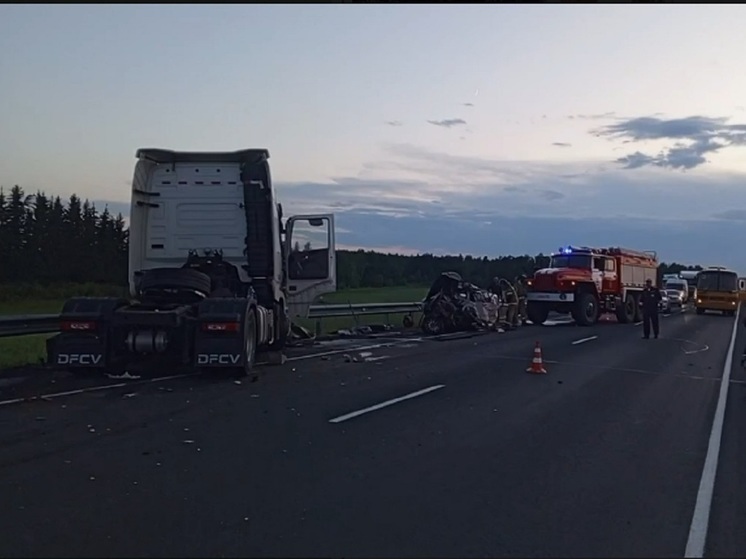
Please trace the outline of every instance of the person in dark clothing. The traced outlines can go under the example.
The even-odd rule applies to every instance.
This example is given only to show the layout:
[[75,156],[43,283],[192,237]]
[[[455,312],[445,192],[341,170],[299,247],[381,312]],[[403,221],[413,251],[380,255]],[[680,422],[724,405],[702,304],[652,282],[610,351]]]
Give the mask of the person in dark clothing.
[[640,298],[640,306],[642,307],[643,319],[643,338],[648,340],[650,336],[651,324],[655,339],[659,337],[659,304],[662,298],[660,290],[652,285],[652,280],[648,279],[645,283],[645,287],[642,292]]

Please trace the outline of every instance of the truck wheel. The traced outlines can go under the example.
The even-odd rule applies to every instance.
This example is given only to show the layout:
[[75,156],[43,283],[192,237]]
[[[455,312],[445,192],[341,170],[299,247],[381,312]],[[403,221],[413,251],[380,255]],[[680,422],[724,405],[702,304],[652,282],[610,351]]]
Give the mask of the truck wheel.
[[544,323],[548,318],[549,310],[547,306],[540,303],[536,304],[527,304],[527,315],[528,319],[532,324],[536,325],[540,325]]
[[697,308],[696,310],[696,314],[701,315],[703,315],[705,311],[705,309],[701,308]]
[[256,313],[254,309],[249,309],[244,326],[244,364],[240,372],[240,376],[246,377],[250,376],[254,376],[254,369],[256,356],[257,338]]
[[599,315],[599,308],[597,299],[592,293],[580,293],[575,310],[573,314],[576,322],[577,323],[582,326],[589,326],[594,324],[597,322]]
[[192,290],[206,296],[210,295],[211,289],[211,280],[209,276],[196,270],[185,268],[156,268],[145,271],[139,285],[139,290],[141,293],[147,290],[156,289],[183,289]]
[[640,306],[640,299],[639,295],[633,295],[635,312],[634,319],[635,322],[641,322],[643,319],[642,313],[642,309]]
[[275,341],[271,344],[267,348],[271,351],[277,351],[281,350],[285,347],[290,331],[291,325],[287,307],[284,302],[281,304],[276,305],[277,325],[275,333]]
[[630,293],[628,293],[625,298],[624,302],[617,310],[617,320],[621,323],[629,323],[634,321],[636,312],[635,308],[636,302],[634,296]]

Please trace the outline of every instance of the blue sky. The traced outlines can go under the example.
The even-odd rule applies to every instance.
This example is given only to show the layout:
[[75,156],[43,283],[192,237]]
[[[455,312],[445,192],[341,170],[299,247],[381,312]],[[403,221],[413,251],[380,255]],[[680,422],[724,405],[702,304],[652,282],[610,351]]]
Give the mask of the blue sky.
[[737,5],[318,5],[0,5],[0,184],[67,196],[73,192],[126,212],[136,148],[144,146],[191,150],[212,150],[268,147],[274,176],[286,213],[335,212],[339,246],[396,251],[490,255],[548,252],[563,244],[621,245],[658,252],[662,259],[732,267],[746,273],[746,260],[739,244],[746,226],[746,75],[744,68],[746,6]]

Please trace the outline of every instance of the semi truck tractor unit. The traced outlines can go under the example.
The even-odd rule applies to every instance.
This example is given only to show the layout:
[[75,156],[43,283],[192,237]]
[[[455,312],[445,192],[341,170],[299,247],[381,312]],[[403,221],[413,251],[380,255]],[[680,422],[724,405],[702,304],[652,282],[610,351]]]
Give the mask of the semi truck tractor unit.
[[603,313],[614,313],[620,323],[636,322],[642,319],[639,298],[648,278],[657,286],[658,263],[655,251],[636,251],[618,247],[602,248],[578,247],[568,246],[551,255],[549,268],[537,270],[527,284],[527,316],[533,324],[541,324],[546,321],[550,312],[569,313],[578,325],[593,325]]
[[48,363],[76,371],[89,370],[121,374],[136,366],[153,366],[165,371],[176,366],[204,369],[225,369],[243,375],[251,373],[259,350],[283,350],[290,332],[292,318],[307,316],[310,304],[321,294],[336,291],[334,215],[328,214],[294,216],[284,219],[271,182],[268,149],[249,149],[232,152],[182,152],[160,149],[139,149],[132,184],[129,235],[129,298],[75,297],[65,302],[61,314],[60,333],[47,342]]

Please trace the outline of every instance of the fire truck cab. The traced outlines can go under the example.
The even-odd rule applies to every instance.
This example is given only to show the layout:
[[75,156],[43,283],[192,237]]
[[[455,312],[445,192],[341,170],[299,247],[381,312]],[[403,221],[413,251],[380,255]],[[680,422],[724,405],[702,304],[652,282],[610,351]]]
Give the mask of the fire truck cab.
[[538,270],[528,282],[527,305],[528,319],[535,324],[541,324],[547,320],[549,312],[569,313],[578,325],[591,325],[596,323],[602,314],[614,313],[621,324],[642,320],[639,298],[648,278],[657,286],[658,263],[656,253],[651,251],[638,251],[617,247],[599,248],[567,246],[552,254],[549,268]]

